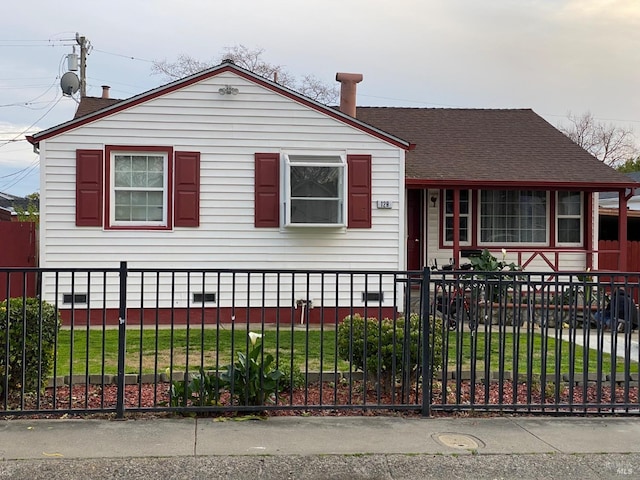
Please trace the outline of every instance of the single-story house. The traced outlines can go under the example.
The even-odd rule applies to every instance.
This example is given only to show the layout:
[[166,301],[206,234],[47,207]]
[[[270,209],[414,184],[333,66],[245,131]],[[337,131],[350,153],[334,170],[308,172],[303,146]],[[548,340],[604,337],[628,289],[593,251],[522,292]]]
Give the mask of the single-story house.
[[[615,193],[609,192],[604,192],[599,194],[599,240],[618,240],[618,233],[619,199]],[[627,230],[627,239],[633,241],[640,241],[640,171],[624,174],[638,184],[635,190],[627,192],[627,215],[628,219]]]
[[408,235],[408,268],[417,268],[435,259],[439,264],[460,261],[460,254],[485,248],[499,252],[503,247],[509,251],[509,258],[530,271],[597,269],[598,222],[597,192],[609,192],[626,204],[628,189],[639,184],[596,159],[531,110],[526,109],[492,110],[358,107],[357,117],[386,131],[402,135],[417,146],[406,154],[407,223]]
[[20,197],[6,193],[0,192],[0,221],[10,221],[15,222],[19,220],[18,215],[16,211],[16,207],[26,211],[29,200],[26,198]]
[[[40,265],[47,268],[114,267],[122,260],[137,268],[338,269],[373,271],[419,269],[435,261],[460,263],[465,255],[480,248],[507,249],[514,260],[530,269],[579,270],[597,266],[597,210],[593,195],[600,191],[617,192],[622,202],[633,182],[588,154],[531,110],[490,110],[357,107],[355,89],[362,75],[337,74],[342,84],[340,108],[329,107],[226,61],[219,65],[127,99],[83,98],[74,119],[27,137],[40,153],[41,176]],[[52,298],[54,289],[51,278],[45,278],[43,297]],[[189,306],[192,299],[177,294],[172,305]]]

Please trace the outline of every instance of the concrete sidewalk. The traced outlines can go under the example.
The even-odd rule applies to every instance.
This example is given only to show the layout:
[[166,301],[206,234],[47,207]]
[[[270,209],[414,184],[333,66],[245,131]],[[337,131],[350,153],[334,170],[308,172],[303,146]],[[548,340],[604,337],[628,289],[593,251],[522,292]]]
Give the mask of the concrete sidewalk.
[[[623,359],[628,355],[630,362],[640,362],[640,348],[638,338],[638,333],[634,331],[628,337],[624,332],[608,331],[604,331],[593,328],[587,331],[582,329],[576,329],[572,331],[568,329],[564,329],[562,333],[563,340],[568,341],[574,341],[578,345],[592,349],[602,349],[603,352],[616,356]],[[554,336],[551,331],[549,336]]]
[[640,477],[640,418],[564,418],[534,417],[465,418],[339,417],[274,417],[267,420],[230,420],[182,418],[114,421],[102,420],[1,420],[0,426],[0,478],[252,478],[410,479],[437,478],[510,478],[525,479],[558,478],[604,479]]

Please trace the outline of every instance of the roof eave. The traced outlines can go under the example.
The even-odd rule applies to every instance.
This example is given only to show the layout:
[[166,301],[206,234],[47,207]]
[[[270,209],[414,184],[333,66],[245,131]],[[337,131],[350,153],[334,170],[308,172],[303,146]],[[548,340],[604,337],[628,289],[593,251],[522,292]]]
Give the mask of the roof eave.
[[539,180],[531,181],[523,181],[519,179],[510,180],[492,180],[438,179],[426,179],[406,178],[405,185],[409,188],[446,188],[457,187],[473,189],[484,189],[491,188],[495,189],[516,188],[520,189],[529,188],[533,189],[570,190],[595,191],[622,191],[628,189],[633,189],[640,188],[640,185],[636,182],[602,182],[598,183],[581,181],[573,182],[569,181],[553,182]]

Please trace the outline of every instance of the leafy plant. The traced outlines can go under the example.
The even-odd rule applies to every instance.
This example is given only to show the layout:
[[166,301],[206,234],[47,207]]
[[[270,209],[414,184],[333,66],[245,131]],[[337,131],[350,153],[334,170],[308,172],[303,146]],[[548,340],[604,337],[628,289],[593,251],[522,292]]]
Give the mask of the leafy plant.
[[35,391],[39,386],[43,386],[52,371],[53,366],[56,335],[59,330],[61,323],[60,317],[53,305],[35,298],[11,298],[0,303],[0,377],[4,377],[0,383],[0,393],[7,385],[9,391]]
[[230,387],[232,397],[246,405],[256,406],[263,405],[268,401],[272,401],[279,390],[279,381],[283,376],[283,372],[275,367],[273,354],[268,353],[264,354],[262,342],[257,342],[263,335],[249,332],[251,348],[247,355],[243,352],[237,352],[238,360],[234,363],[229,364],[224,371],[220,374],[220,378]]
[[279,370],[282,372],[282,376],[279,381],[278,384],[279,391],[291,391],[303,387],[306,382],[305,375],[297,364],[294,364],[292,369],[290,361],[281,358],[278,365]]
[[203,406],[218,405],[221,393],[227,385],[215,372],[205,372],[201,366],[199,373],[188,379],[172,382],[170,390],[170,405],[174,407],[177,406],[186,406],[190,404],[194,406]]
[[502,249],[502,260],[499,261],[488,249],[484,249],[479,256],[469,258],[473,269],[482,273],[474,274],[475,278],[481,280],[485,280],[486,286],[479,286],[481,289],[488,288],[487,298],[494,302],[499,301],[506,296],[510,282],[519,277],[515,274],[506,274],[503,272],[515,272],[522,271],[522,268],[514,262],[506,263],[507,250]]
[[498,261],[496,257],[487,249],[484,249],[479,256],[471,257],[470,261],[473,269],[478,271],[485,272],[519,271],[522,271],[521,267],[513,262],[509,263],[506,262],[506,257],[507,253],[505,249],[502,250],[502,260]]
[[39,223],[39,193],[35,192],[26,196],[27,202],[26,209],[18,205],[14,206],[14,209],[20,222],[32,222],[38,225]]
[[[417,372],[420,362],[420,348],[421,342],[420,317],[416,314],[411,314],[408,321],[403,316],[395,320],[389,319],[378,320],[374,318],[364,318],[358,314],[345,317],[338,327],[338,355],[344,360],[349,361],[356,370],[367,370],[368,374],[374,377],[386,390],[390,389],[397,377],[401,377],[409,369],[412,375]],[[432,318],[431,332],[432,336],[432,371],[438,371],[442,365],[442,324],[441,319]],[[404,337],[408,332],[408,338]]]

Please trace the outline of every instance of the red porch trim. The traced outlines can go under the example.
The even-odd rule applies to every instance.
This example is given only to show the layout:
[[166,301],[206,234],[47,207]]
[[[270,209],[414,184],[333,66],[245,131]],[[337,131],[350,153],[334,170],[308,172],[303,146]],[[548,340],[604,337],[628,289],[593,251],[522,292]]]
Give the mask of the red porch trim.
[[619,256],[618,267],[619,271],[625,271],[627,264],[627,196],[622,190],[619,194],[619,209],[618,228],[619,230],[618,235],[620,252]]
[[574,182],[565,181],[559,182],[537,181],[530,181],[525,179],[501,180],[500,181],[488,180],[456,179],[422,179],[409,178],[405,179],[405,188],[426,188],[451,189],[455,187],[473,189],[485,190],[489,189],[512,190],[533,189],[553,191],[554,190],[577,191],[591,192],[604,191],[618,191],[622,189],[637,187],[637,183],[629,182],[604,183]]

